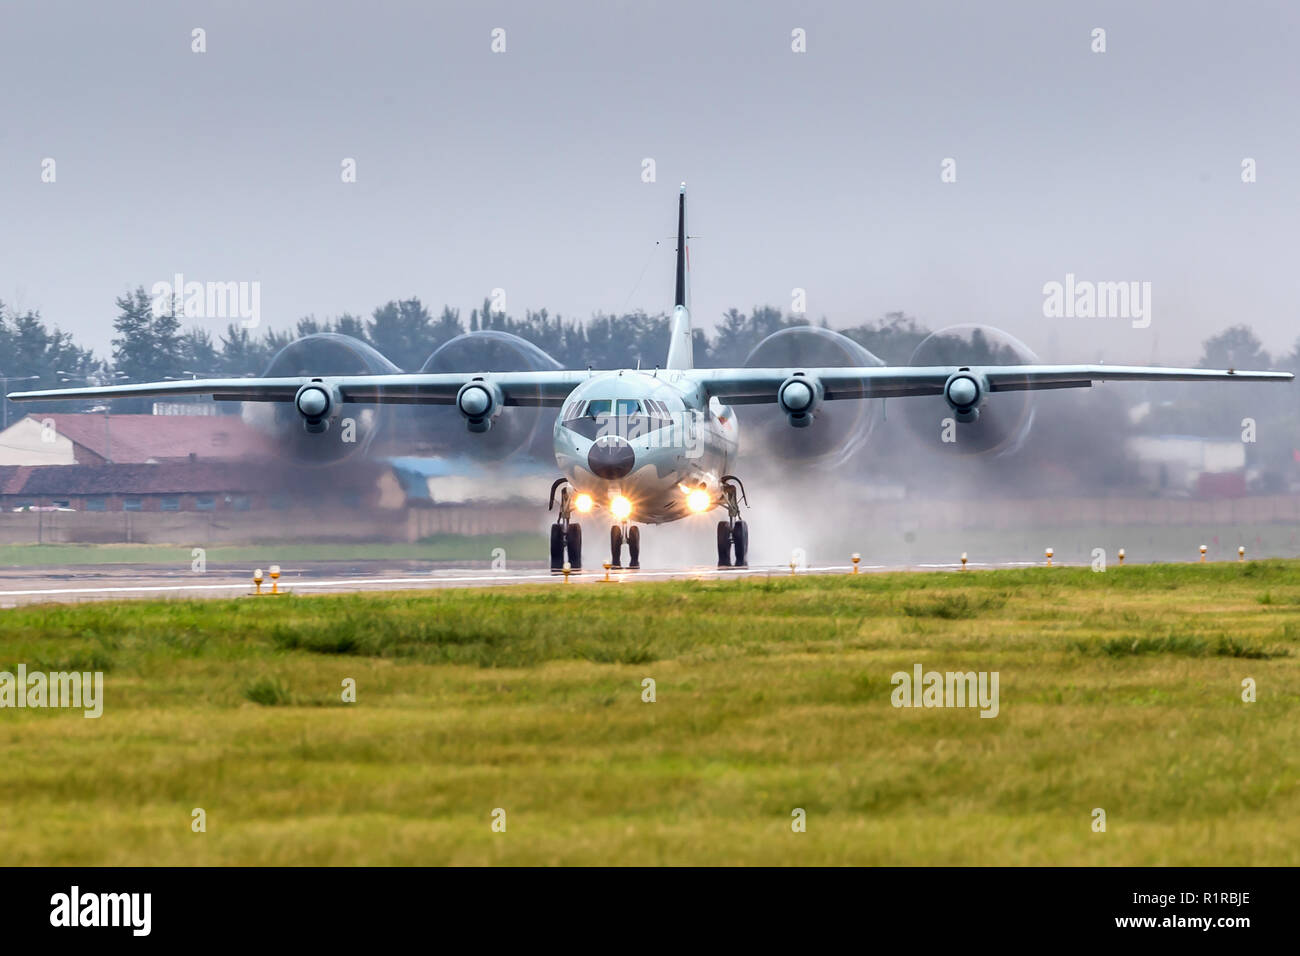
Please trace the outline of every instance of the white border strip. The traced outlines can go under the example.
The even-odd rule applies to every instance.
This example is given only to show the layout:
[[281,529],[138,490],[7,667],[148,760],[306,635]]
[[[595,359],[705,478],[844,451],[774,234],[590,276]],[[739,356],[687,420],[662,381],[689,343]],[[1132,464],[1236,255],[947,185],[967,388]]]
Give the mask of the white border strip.
[[[435,575],[416,577],[280,581],[280,593],[313,588],[343,588],[366,589],[373,585],[466,584],[502,584],[565,580],[560,572],[512,575],[508,572],[481,575],[465,568],[466,576]],[[251,583],[213,584],[188,584],[117,586],[12,590],[0,591],[0,598],[13,597],[111,594],[138,594],[213,591],[239,591],[253,594]],[[611,579],[621,581],[643,578],[683,578],[758,575],[795,576],[812,573],[842,573],[851,571],[851,565],[802,568],[792,575],[787,567],[717,568],[706,567],[672,570],[610,569]],[[571,572],[571,576],[581,582],[603,581],[603,568]],[[906,571],[910,568],[878,565],[860,566],[859,571]],[[928,570],[954,569],[961,566],[956,564],[921,564],[913,567]],[[1010,562],[1003,567],[1035,566],[1033,562]],[[971,567],[990,567],[994,565],[971,563]]]

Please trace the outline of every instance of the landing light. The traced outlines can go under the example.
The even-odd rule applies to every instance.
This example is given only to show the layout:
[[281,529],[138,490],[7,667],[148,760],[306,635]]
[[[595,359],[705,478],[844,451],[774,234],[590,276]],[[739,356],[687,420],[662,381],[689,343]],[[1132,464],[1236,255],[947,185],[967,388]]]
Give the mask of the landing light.
[[575,506],[579,512],[586,513],[591,511],[594,503],[590,494],[582,493],[577,496],[575,500]]
[[632,508],[631,502],[623,495],[617,495],[610,501],[610,510],[614,517],[620,520],[625,520],[631,515]]
[[709,493],[703,488],[697,488],[689,492],[686,497],[686,502],[689,509],[694,512],[699,513],[709,510],[712,504],[712,499]]

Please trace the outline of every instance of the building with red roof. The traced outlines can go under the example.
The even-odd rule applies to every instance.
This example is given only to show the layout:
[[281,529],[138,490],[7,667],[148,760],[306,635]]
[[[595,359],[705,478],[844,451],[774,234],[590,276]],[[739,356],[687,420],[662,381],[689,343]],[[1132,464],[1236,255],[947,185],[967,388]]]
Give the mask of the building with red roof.
[[171,461],[263,459],[274,456],[274,446],[265,434],[236,415],[164,415],[89,413],[43,413],[27,415],[0,433],[0,466],[70,465],[116,463],[162,463]]
[[243,511],[305,507],[323,508],[396,507],[405,500],[388,466],[369,460],[344,465],[312,466],[285,457],[265,433],[234,415],[164,415],[85,413],[40,413],[29,415],[0,432],[0,511],[66,509],[91,512]]

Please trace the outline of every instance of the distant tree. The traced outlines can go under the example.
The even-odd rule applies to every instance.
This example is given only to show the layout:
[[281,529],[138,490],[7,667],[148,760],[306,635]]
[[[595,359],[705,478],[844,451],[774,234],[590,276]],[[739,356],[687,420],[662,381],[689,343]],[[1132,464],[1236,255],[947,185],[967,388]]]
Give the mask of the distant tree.
[[290,332],[278,332],[268,327],[263,337],[258,343],[260,364],[263,368],[270,363],[277,354],[294,340],[296,336]]
[[151,377],[158,380],[181,377],[184,375],[184,365],[181,325],[174,302],[170,306],[154,313],[148,328],[148,336],[152,346],[153,371]]
[[430,325],[430,337],[425,349],[425,354],[421,360],[421,364],[434,350],[465,331],[460,320],[459,310],[444,306],[439,318]]
[[908,365],[912,355],[918,345],[930,334],[930,330],[918,324],[915,318],[907,316],[902,312],[890,312],[878,321],[842,330],[843,334],[857,342],[889,365]]
[[667,352],[669,337],[669,318],[665,315],[648,315],[642,311],[620,315],[595,315],[585,327],[585,338],[576,368],[590,366],[597,369],[635,367],[638,363],[646,369],[661,365]]
[[313,315],[300,318],[296,324],[296,332],[298,337],[313,335],[332,330],[330,322],[327,320],[323,325]]
[[1205,340],[1203,344],[1203,355],[1199,365],[1204,368],[1266,369],[1270,367],[1270,358],[1259,339],[1247,325],[1240,324],[1231,327]]
[[[1192,397],[1189,386],[1180,405],[1182,426],[1191,433],[1238,439],[1249,430],[1254,432],[1254,440],[1245,443],[1248,465],[1259,470],[1260,486],[1283,487],[1286,475],[1297,472],[1295,452],[1300,443],[1296,438],[1298,417],[1292,391],[1266,382],[1229,387],[1202,388]],[[1250,326],[1238,323],[1205,340],[1199,366],[1209,368],[1270,369],[1275,365]],[[1295,353],[1280,359],[1278,365],[1295,366]]]
[[[123,382],[142,382],[181,378],[185,367],[184,346],[175,301],[166,302],[156,309],[154,302],[142,287],[116,299],[118,314],[114,321],[115,336],[112,341],[112,363],[116,380]],[[114,408],[125,411],[148,412],[152,399],[122,399],[114,402]]]
[[[1233,385],[1207,385],[1188,383],[1147,388],[1152,402],[1150,413],[1140,423],[1141,431],[1147,434],[1187,435],[1226,440],[1241,440],[1246,419],[1254,422],[1255,441],[1246,443],[1247,465],[1267,467],[1276,471],[1288,466],[1293,444],[1295,415],[1289,390],[1267,383],[1244,383]],[[1204,340],[1202,356],[1197,364],[1202,368],[1269,369],[1272,363],[1269,355],[1249,326],[1238,323]]]
[[266,363],[260,361],[262,357],[260,347],[248,329],[237,323],[230,323],[220,338],[220,363],[221,369],[225,375],[240,376],[261,371]]
[[419,369],[430,352],[435,336],[430,315],[417,297],[404,300],[393,300],[376,309],[367,326],[367,338],[372,345],[404,371]]
[[710,361],[711,345],[707,334],[703,329],[692,328],[693,354],[697,367],[709,367]]
[[114,370],[118,377],[130,382],[141,382],[153,380],[156,367],[154,351],[150,338],[150,330],[153,319],[151,299],[141,285],[133,292],[116,298],[118,313],[113,325],[116,334],[112,341],[112,362]]
[[194,327],[182,334],[180,338],[180,356],[183,367],[183,373],[192,376],[204,377],[224,373],[222,357],[214,343],[211,333],[204,329]]
[[770,306],[755,306],[747,316],[734,308],[728,310],[719,322],[714,338],[704,357],[697,354],[697,364],[719,367],[743,365],[754,348],[770,335],[785,328],[810,325],[809,321],[804,317],[783,315],[780,310]]
[[364,320],[348,313],[343,313],[336,321],[334,331],[367,342],[367,332]]
[[[747,352],[749,343],[748,317],[734,307],[726,311],[717,325],[714,337],[707,350],[709,365],[720,366],[739,364],[743,359],[742,352]],[[740,354],[739,359],[733,363],[732,358]]]
[[[95,359],[91,350],[76,347],[71,334],[47,327],[38,312],[29,310],[20,314],[13,313],[0,302],[0,374],[11,380],[3,391],[54,388],[63,385],[77,386],[100,381],[106,375],[103,363]],[[58,404],[41,403],[19,406],[0,396],[5,420],[11,423],[17,418],[31,412],[59,408]]]

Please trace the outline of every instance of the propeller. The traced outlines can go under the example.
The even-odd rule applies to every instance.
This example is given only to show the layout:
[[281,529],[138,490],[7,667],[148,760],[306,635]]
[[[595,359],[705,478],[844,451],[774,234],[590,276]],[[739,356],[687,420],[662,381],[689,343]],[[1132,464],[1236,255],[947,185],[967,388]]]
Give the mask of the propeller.
[[[314,465],[334,464],[364,454],[390,417],[382,405],[341,404],[329,427],[322,427],[308,413],[335,410],[320,405],[316,390],[305,396],[306,408],[298,402],[290,404],[244,403],[242,414],[246,421],[271,433],[277,443],[297,462]],[[317,333],[296,339],[277,352],[263,373],[264,377],[317,376],[397,373],[401,370],[367,343],[340,333]]]
[[[826,467],[841,465],[866,442],[881,416],[880,403],[875,401],[818,402],[812,413],[812,422],[806,427],[792,428],[787,413],[777,404],[746,407],[743,413],[744,428],[755,435],[757,444],[776,459]],[[745,362],[745,367],[754,368],[882,366],[884,362],[847,336],[829,329],[813,326],[796,326],[780,330],[766,337],[751,351]]]
[[[456,407],[420,406],[412,408],[411,414],[423,440],[431,439],[445,450],[481,459],[498,461],[520,454],[528,454],[550,461],[552,455],[550,439],[556,413],[554,409],[524,406],[512,406],[504,409],[493,419],[491,428],[469,437],[465,435],[466,415]],[[478,330],[456,336],[435,350],[421,368],[421,372],[493,372],[558,370],[563,366],[539,347],[514,334],[498,330]]]
[[[931,447],[944,454],[964,456],[998,456],[1013,453],[1021,447],[1031,428],[1035,412],[1034,393],[1028,390],[1001,391],[990,395],[977,395],[971,379],[958,375],[950,384],[951,396],[916,397],[900,400],[901,416],[909,429]],[[1028,347],[1008,333],[990,326],[968,324],[948,327],[930,334],[915,348],[909,364],[913,366],[937,366],[974,367],[986,365],[1019,365],[1038,364],[1038,359]],[[960,406],[972,398],[979,400],[974,420],[950,403],[950,398]]]

